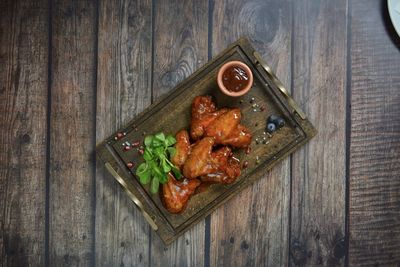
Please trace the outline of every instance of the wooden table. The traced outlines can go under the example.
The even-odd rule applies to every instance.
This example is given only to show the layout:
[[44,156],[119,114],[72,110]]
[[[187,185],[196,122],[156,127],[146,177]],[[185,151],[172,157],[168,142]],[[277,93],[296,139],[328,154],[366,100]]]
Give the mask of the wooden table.
[[[400,38],[395,33],[388,17],[386,1],[370,0],[284,0],[249,1],[207,0],[166,1],[134,0],[85,1],[5,0],[0,3],[0,257],[5,266],[281,266],[347,265],[400,266]],[[241,36],[247,36],[291,91],[319,132],[312,141],[225,205],[166,248],[118,185],[94,156],[94,146]]]

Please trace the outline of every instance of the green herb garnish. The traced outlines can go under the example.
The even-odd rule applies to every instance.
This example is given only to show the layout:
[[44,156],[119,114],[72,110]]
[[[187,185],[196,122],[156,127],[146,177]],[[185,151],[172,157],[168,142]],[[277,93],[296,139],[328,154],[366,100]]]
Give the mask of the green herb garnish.
[[174,174],[175,178],[179,180],[182,176],[179,169],[169,160],[176,153],[176,149],[172,146],[176,143],[176,139],[171,135],[164,136],[166,135],[161,132],[154,135],[150,135],[145,137],[144,141],[145,149],[143,155],[145,162],[139,165],[136,170],[136,174],[142,184],[148,184],[151,180],[150,189],[151,193],[157,193],[159,188],[160,183],[165,184],[168,180],[168,173],[171,172]]

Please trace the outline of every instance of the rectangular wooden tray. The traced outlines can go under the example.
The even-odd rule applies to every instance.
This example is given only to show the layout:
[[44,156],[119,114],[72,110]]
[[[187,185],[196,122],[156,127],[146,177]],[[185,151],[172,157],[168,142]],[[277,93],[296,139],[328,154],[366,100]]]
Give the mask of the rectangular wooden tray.
[[[241,38],[220,54],[194,73],[168,94],[148,108],[116,133],[97,146],[97,153],[107,169],[122,186],[150,224],[166,244],[170,243],[229,199],[236,195],[245,187],[264,175],[271,167],[301,146],[317,133],[315,129],[281,83],[246,39]],[[122,143],[138,141],[142,142],[145,134],[152,134],[162,131],[173,135],[182,128],[188,129],[190,124],[190,109],[193,98],[198,95],[214,95],[218,108],[225,107],[239,107],[243,114],[241,123],[249,128],[253,134],[252,151],[249,155],[242,150],[234,152],[243,161],[247,160],[249,164],[247,168],[243,169],[240,176],[233,184],[227,185],[213,184],[204,192],[195,195],[191,198],[185,211],[180,214],[171,214],[163,207],[158,194],[150,194],[148,186],[141,185],[135,175],[135,168],[130,169],[125,166],[129,162],[134,162],[136,167],[143,161],[136,149],[124,151]],[[239,98],[232,98],[222,95],[218,89],[216,79],[217,71],[222,64],[232,60],[239,60],[247,64],[252,70],[254,78],[254,85],[248,94]],[[286,121],[286,126],[279,130],[270,137],[265,134],[266,118],[272,114],[281,115]],[[119,132],[127,134],[121,139],[115,141],[115,136]],[[262,112],[258,107],[254,112],[254,103],[265,108]],[[256,145],[256,138],[261,143]],[[254,102],[249,103],[253,97]]]

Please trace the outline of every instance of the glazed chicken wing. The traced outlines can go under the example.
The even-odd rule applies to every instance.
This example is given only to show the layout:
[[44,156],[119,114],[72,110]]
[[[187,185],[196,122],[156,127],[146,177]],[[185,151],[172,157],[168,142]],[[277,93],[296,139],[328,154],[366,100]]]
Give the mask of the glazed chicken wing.
[[214,137],[217,144],[221,144],[224,140],[228,138],[229,136],[233,131],[233,130],[237,128],[240,122],[241,118],[241,114],[240,110],[235,108],[236,109],[232,109],[225,113],[221,115],[214,120],[206,127],[205,132],[205,136],[212,137]]
[[236,108],[232,109],[223,109],[217,110],[210,96],[197,96],[192,103],[192,112],[191,137],[195,140],[197,140],[203,136],[215,138],[215,144],[229,145],[240,148],[249,146],[251,141],[252,136],[249,130],[240,124],[241,114],[240,110]]
[[240,161],[233,157],[233,153],[229,147],[222,147],[216,151],[211,153],[211,160],[213,165],[216,166],[216,171],[200,177],[201,182],[209,182],[216,183],[229,184],[235,181],[238,176],[240,176],[241,171],[240,166]]
[[191,129],[190,134],[193,140],[197,140],[203,136],[205,128],[214,120],[222,114],[228,111],[224,109],[217,110],[213,101],[210,96],[198,96],[193,100],[192,107],[192,114]]
[[183,175],[188,178],[191,179],[213,172],[215,169],[213,165],[211,164],[210,160],[212,148],[214,144],[214,138],[209,137],[205,137],[197,142],[191,147],[191,151],[183,167]]
[[177,181],[172,174],[168,174],[168,182],[162,185],[162,195],[161,195],[163,203],[167,210],[172,213],[179,213],[184,210],[190,197],[194,194],[195,190],[201,183],[198,179],[189,179],[185,178],[181,181]]
[[251,142],[252,136],[249,129],[244,126],[240,124],[226,137],[227,138],[221,140],[220,143],[224,145],[230,145],[234,147],[240,148],[244,148],[249,146]]
[[212,147],[214,143],[214,138],[206,137],[194,144],[194,145],[183,168],[183,172],[185,176],[192,179],[200,176],[202,181],[206,181],[220,183],[230,183],[236,180],[236,179],[240,174],[240,163],[232,157],[232,150],[228,147],[223,147],[212,153]]
[[214,120],[206,127],[205,132],[205,136],[214,137],[216,144],[229,145],[240,148],[246,147],[250,145],[252,136],[249,129],[244,126],[240,124],[241,117],[241,113],[239,109],[235,108],[223,114]]
[[175,145],[176,151],[175,155],[171,158],[172,163],[176,166],[181,169],[186,160],[190,150],[190,144],[189,135],[187,131],[185,130],[180,130],[176,135],[176,141],[177,141]]

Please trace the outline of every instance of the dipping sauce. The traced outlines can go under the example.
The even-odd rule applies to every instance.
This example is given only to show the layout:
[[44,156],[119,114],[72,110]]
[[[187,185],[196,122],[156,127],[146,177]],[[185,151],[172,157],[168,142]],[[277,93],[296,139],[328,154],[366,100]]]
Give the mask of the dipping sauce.
[[249,83],[249,77],[247,72],[242,68],[238,66],[230,66],[223,72],[222,76],[222,80],[223,84],[228,91],[233,92],[238,92],[245,88]]

